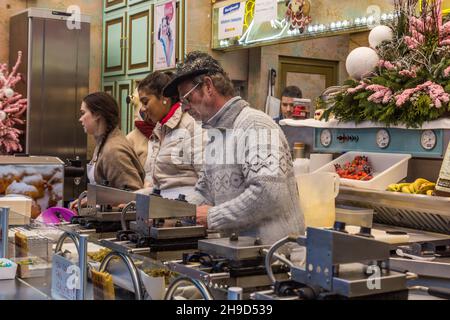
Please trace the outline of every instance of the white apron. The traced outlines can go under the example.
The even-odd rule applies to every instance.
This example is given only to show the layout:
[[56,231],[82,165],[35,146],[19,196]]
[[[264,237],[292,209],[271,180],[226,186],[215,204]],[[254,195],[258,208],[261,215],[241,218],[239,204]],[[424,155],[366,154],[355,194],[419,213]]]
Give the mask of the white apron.
[[95,176],[95,170],[96,164],[94,163],[88,163],[87,166],[87,176],[90,184],[95,185],[96,185]]

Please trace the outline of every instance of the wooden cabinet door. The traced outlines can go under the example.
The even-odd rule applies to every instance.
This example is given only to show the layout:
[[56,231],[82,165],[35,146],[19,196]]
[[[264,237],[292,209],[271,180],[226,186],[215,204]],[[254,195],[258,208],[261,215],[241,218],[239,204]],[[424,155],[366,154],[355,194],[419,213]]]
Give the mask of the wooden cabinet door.
[[110,81],[110,82],[105,81],[104,83],[103,81],[103,92],[110,94],[115,100],[116,98],[115,82]]
[[151,5],[148,3],[130,8],[128,12],[128,45],[127,74],[133,74],[151,71],[151,28],[152,24],[151,19]]
[[104,28],[103,59],[104,76],[123,75],[125,74],[125,61],[127,38],[125,37],[126,33],[126,11],[121,11],[105,15]]
[[125,7],[127,4],[127,0],[103,0],[104,6],[104,12],[108,12],[114,10]]
[[134,4],[142,3],[144,1],[148,1],[146,0],[128,0],[128,1],[129,6],[136,5]]

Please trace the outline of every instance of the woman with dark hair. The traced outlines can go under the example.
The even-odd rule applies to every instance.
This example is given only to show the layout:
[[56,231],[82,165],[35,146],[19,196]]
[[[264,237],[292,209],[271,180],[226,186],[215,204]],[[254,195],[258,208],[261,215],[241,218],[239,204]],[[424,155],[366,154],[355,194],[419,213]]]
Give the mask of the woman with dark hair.
[[119,121],[119,108],[116,101],[109,94],[101,92],[97,92],[88,95],[84,98],[80,108],[81,114],[80,121],[86,133],[95,137],[96,145],[92,160],[87,166],[87,172],[90,184],[99,184],[107,181],[109,187],[124,189],[137,190],[142,188],[145,174],[136,154],[128,141],[118,127]]
[[174,73],[166,72],[153,72],[139,83],[138,90],[140,101],[147,118],[156,124],[149,141],[148,156],[144,167],[146,173],[145,186],[159,188],[163,197],[170,198],[176,198],[180,193],[188,197],[193,191],[198,178],[198,172],[201,168],[201,161],[202,129],[188,113],[183,112],[177,97],[166,97],[162,95],[163,89],[172,79]]

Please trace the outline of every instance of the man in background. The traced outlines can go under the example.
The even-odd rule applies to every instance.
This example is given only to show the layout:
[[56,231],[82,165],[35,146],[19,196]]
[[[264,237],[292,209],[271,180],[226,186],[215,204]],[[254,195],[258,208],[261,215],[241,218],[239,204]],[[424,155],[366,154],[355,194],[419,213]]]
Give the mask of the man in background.
[[280,120],[285,119],[291,119],[292,117],[293,108],[294,104],[294,99],[297,98],[302,98],[302,91],[296,86],[289,86],[284,89],[282,93],[281,98],[280,116],[273,119],[277,124],[278,124]]

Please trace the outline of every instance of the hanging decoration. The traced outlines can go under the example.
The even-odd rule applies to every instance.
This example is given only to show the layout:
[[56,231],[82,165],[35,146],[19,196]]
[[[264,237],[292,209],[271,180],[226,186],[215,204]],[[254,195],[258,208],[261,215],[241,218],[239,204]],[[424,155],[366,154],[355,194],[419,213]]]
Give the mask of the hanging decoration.
[[286,19],[290,25],[289,29],[291,30],[298,29],[302,34],[306,27],[310,24],[312,20],[311,16],[309,16],[310,12],[311,5],[309,0],[286,0],[287,9],[286,14]]
[[351,74],[354,78],[346,82],[340,93],[334,96],[334,103],[325,112],[323,118],[328,119],[332,114],[337,120],[356,122],[369,121],[381,123],[387,126],[400,124],[415,128],[421,127],[423,123],[450,116],[450,22],[449,17],[443,17],[441,0],[422,1],[420,11],[416,8],[418,0],[395,0],[397,18],[390,26],[392,33],[383,28],[379,28],[371,38],[372,45],[380,58],[377,65],[371,72],[360,77],[361,73],[357,72]]
[[20,66],[22,57],[22,52],[19,51],[16,63],[11,72],[9,74],[7,64],[0,64],[0,154],[11,154],[24,151],[20,143],[20,138],[23,133],[23,130],[18,129],[18,126],[25,124],[24,115],[27,109],[27,99],[23,98],[22,95],[14,91],[14,88],[17,83],[22,80],[22,76],[17,73],[18,67]]

